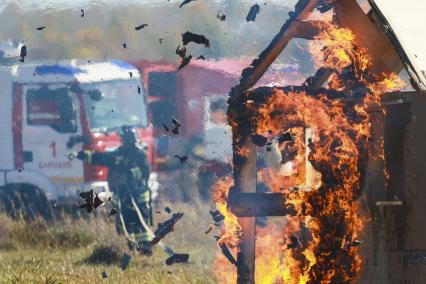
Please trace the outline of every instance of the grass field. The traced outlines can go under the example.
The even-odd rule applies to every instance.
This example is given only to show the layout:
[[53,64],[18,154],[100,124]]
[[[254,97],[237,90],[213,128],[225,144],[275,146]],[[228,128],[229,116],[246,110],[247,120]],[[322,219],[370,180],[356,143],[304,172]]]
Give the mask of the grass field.
[[[190,253],[190,260],[188,264],[176,264],[168,267],[164,262],[168,256],[157,247],[154,248],[154,253],[152,257],[146,257],[133,253],[131,263],[125,271],[121,271],[120,263],[123,252],[129,253],[124,237],[117,235],[113,219],[108,219],[105,214],[89,215],[72,219],[68,216],[62,217],[60,221],[49,224],[42,220],[27,222],[23,220],[12,220],[4,215],[0,215],[0,283],[175,283],[215,283],[213,262],[217,249],[213,236],[214,232],[206,236],[204,232],[211,220],[208,211],[208,206],[193,206],[181,204],[169,206],[176,211],[181,211],[185,214],[175,227],[175,231],[171,233],[164,239],[177,253]],[[104,256],[113,263],[94,264],[86,260],[94,250],[102,246],[115,248],[111,254]],[[162,214],[155,214],[155,224],[167,218],[168,214],[163,211]],[[108,278],[102,279],[102,271],[107,272]]]

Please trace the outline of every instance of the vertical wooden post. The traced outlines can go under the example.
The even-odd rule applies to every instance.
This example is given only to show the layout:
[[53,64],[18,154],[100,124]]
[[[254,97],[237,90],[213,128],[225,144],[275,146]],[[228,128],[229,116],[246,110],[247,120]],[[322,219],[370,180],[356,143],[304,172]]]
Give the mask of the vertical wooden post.
[[[295,7],[295,12],[289,13],[289,17],[280,30],[268,46],[250,66],[243,71],[239,84],[231,90],[230,95],[228,113],[228,120],[233,129],[234,172],[235,190],[239,192],[256,192],[256,147],[251,140],[250,125],[248,119],[244,115],[245,110],[244,101],[244,92],[254,86],[291,40],[297,33],[297,21],[306,20],[318,3],[318,0],[299,0]],[[242,284],[255,284],[255,218],[251,217],[241,217],[239,220],[243,233],[240,243],[237,257],[238,265],[238,272],[237,283]],[[247,154],[242,157],[238,152],[238,147],[242,147]]]
[[[255,273],[255,229],[256,217],[242,217],[238,219],[244,233],[241,239],[237,257],[238,267],[238,273],[237,284],[250,284],[255,283],[254,279]],[[256,147],[251,140],[250,136],[248,136],[243,143],[244,149],[248,152],[245,160],[242,164],[240,170],[235,177],[235,181],[236,189],[240,192],[256,192],[256,185],[257,181],[256,170]]]

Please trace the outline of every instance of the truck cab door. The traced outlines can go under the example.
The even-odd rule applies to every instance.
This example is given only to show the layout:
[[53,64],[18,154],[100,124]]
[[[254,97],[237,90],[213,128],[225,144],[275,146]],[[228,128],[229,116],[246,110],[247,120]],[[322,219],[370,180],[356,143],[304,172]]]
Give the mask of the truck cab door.
[[[71,161],[67,158],[67,153],[71,150],[67,148],[67,143],[71,136],[82,135],[82,130],[79,111],[80,105],[77,95],[70,90],[69,86],[61,84],[53,85],[45,85],[32,85],[23,87],[23,114],[22,137],[24,164],[24,170],[34,170],[47,177],[58,186],[58,189],[63,190],[68,186],[75,184],[81,184],[84,180],[83,167],[82,162],[77,160]],[[82,144],[75,145],[73,150],[77,151],[82,149]],[[62,190],[61,194],[66,195],[72,194]]]

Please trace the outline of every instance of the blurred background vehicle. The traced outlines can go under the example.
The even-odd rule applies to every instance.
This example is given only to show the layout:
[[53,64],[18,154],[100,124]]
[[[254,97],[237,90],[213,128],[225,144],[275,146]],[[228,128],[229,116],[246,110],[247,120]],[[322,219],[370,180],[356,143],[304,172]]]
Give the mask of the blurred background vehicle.
[[[147,151],[150,162],[153,162],[153,147],[152,126],[148,123],[146,102],[139,72],[131,65],[122,61],[115,61],[92,63],[75,61],[56,63],[34,63],[15,66],[2,67],[2,102],[1,106],[3,134],[1,140],[1,152],[0,169],[3,174],[1,183],[10,201],[5,204],[12,211],[19,199],[16,194],[32,192],[37,193],[37,198],[29,198],[39,203],[44,202],[46,206],[38,206],[38,210],[47,210],[47,200],[56,202],[76,195],[76,192],[93,188],[100,191],[108,190],[107,168],[83,164],[81,161],[69,161],[66,154],[71,150],[90,149],[98,151],[111,151],[119,147],[121,143],[117,130],[123,125],[134,126],[140,145]],[[32,207],[26,202],[26,207]]]

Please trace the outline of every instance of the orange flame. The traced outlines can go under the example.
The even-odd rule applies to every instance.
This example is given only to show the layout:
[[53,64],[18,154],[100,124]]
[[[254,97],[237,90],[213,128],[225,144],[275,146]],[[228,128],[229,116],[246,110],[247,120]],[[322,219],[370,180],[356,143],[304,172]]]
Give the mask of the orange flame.
[[[295,216],[287,216],[280,219],[284,221],[282,232],[276,224],[269,224],[264,228],[257,228],[256,271],[256,282],[261,283],[341,283],[355,279],[361,270],[362,260],[357,247],[352,242],[360,238],[366,220],[360,216],[360,210],[356,199],[360,194],[360,167],[370,134],[369,107],[381,107],[380,98],[383,93],[402,88],[404,83],[396,74],[373,74],[369,71],[371,62],[365,50],[354,45],[354,35],[350,30],[337,27],[329,24],[317,38],[321,42],[311,46],[313,57],[317,65],[332,68],[335,72],[328,81],[328,88],[336,91],[349,92],[361,86],[366,90],[364,97],[350,109],[342,100],[329,100],[325,94],[314,97],[303,91],[284,91],[279,88],[274,88],[266,102],[257,109],[251,108],[254,113],[250,115],[257,134],[262,135],[268,133],[273,136],[290,131],[296,139],[277,145],[281,154],[286,153],[290,161],[282,160],[280,169],[269,167],[259,171],[260,180],[267,184],[271,191],[286,194],[286,206],[292,206],[296,212]],[[215,201],[219,210],[225,217],[221,240],[234,249],[238,243],[241,233],[238,219],[226,208],[227,194],[232,181],[220,181],[215,187]],[[219,256],[215,264],[219,283],[236,283],[235,270]],[[283,163],[291,162],[292,171],[283,174]],[[308,174],[315,175],[319,181],[309,182]],[[383,157],[383,144],[379,144],[379,157]],[[306,129],[312,129],[308,143]],[[239,148],[237,154],[244,155],[245,151]],[[312,170],[308,169],[307,164],[311,165]]]
[[221,179],[213,186],[212,190],[214,194],[213,199],[216,205],[217,209],[224,217],[224,224],[221,228],[221,237],[218,241],[224,243],[231,248],[235,248],[238,244],[239,239],[242,233],[240,223],[239,225],[238,219],[227,207],[228,196],[230,188],[233,186],[233,180],[229,177]]
[[[303,248],[293,249],[283,248],[288,267],[300,267],[287,272],[282,278],[285,283],[306,283],[312,280],[336,281],[336,279],[345,280],[351,279],[360,268],[360,260],[354,257],[355,250],[351,248],[346,248],[345,244],[357,238],[358,232],[362,230],[362,223],[358,214],[357,203],[353,202],[353,197],[359,188],[359,150],[353,134],[360,128],[346,117],[342,104],[329,103],[325,97],[317,99],[303,92],[293,92],[285,93],[278,89],[274,89],[271,97],[258,111],[259,115],[256,119],[258,132],[263,132],[268,129],[274,134],[300,127],[312,128],[316,134],[312,138],[311,152],[308,156],[316,171],[320,172],[322,181],[320,188],[307,191],[286,189],[286,203],[294,206],[298,216],[286,218],[291,222],[294,217],[296,222],[303,224],[309,232],[309,239]],[[330,254],[325,255],[324,250],[339,250],[339,254],[352,259],[351,269],[346,273],[346,263],[332,262],[336,256]],[[281,191],[275,187],[288,178],[275,175],[272,182],[267,182],[273,191]],[[297,231],[301,229],[301,225],[295,225],[293,220],[292,230],[284,230],[284,238],[288,238]],[[336,223],[340,223],[347,228],[338,232]],[[330,269],[325,273],[322,268],[324,263],[329,263]],[[281,115],[270,115],[280,109]],[[304,159],[298,158],[295,162],[303,163]],[[293,184],[294,188],[301,184]],[[358,134],[359,137],[367,138]]]
[[[235,251],[242,233],[241,228],[238,222],[238,218],[228,209],[227,205],[229,190],[233,186],[233,182],[230,177],[226,177],[217,181],[212,187],[213,199],[219,212],[224,216],[224,222],[220,232],[221,238],[217,241],[223,243]],[[219,268],[221,269],[215,269],[215,273],[217,280],[221,283],[236,283],[236,270],[234,266],[229,265],[229,262],[224,255],[218,252],[216,258],[215,267]]]

